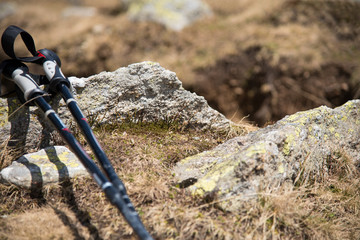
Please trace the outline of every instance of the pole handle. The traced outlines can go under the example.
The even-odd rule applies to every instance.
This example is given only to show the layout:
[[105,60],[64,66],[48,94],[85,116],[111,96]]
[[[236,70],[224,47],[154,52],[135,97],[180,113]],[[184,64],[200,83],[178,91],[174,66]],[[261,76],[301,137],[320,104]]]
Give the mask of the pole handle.
[[38,51],[39,56],[43,56],[43,61],[42,63],[45,74],[50,83],[49,82],[49,87],[52,92],[58,92],[58,88],[61,84],[65,84],[69,89],[70,87],[70,83],[67,77],[62,73],[61,68],[61,63],[60,59],[57,55],[57,54],[52,51],[48,49],[42,49]]
[[27,66],[17,60],[10,60],[5,66],[3,70],[3,74],[17,85],[23,94],[25,100],[28,101],[37,95],[42,94],[40,95],[44,94],[44,91],[40,89],[40,88],[37,83],[32,77],[29,73],[29,70]]

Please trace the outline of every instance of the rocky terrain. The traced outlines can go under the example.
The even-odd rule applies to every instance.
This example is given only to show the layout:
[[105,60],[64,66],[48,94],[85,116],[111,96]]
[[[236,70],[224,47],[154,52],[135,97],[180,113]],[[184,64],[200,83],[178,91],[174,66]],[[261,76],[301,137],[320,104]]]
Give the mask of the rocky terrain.
[[243,136],[234,138],[223,144],[209,151],[190,157],[179,162],[175,168],[174,172],[178,180],[195,194],[205,197],[224,200],[219,204],[225,209],[235,211],[240,209],[243,201],[257,197],[267,188],[273,191],[284,185],[306,184],[310,182],[319,181],[327,178],[333,167],[343,161],[352,166],[359,166],[359,142],[358,137],[360,132],[359,109],[359,101],[351,101],[340,107],[333,109],[323,107],[299,113],[286,117],[275,124]]
[[[0,29],[5,29],[10,23],[24,28],[35,36],[37,47],[53,49],[61,56],[64,72],[69,76],[85,77],[104,71],[112,71],[135,62],[150,61],[158,62],[164,67],[177,73],[185,88],[205,97],[211,106],[236,122],[246,116],[248,120],[260,126],[266,123],[278,120],[289,114],[323,105],[335,107],[359,96],[358,86],[360,73],[358,61],[359,51],[359,1],[292,1],[278,0],[270,2],[264,0],[252,1],[222,1],[208,0],[204,1],[213,13],[200,18],[180,31],[176,31],[155,22],[133,21],[124,1],[117,0],[101,1],[82,0],[78,1],[50,1],[42,0],[32,1],[14,0],[0,21]],[[1,51],[0,60],[6,58]]]
[[[359,236],[356,209],[360,200],[358,170],[359,100],[354,100],[334,109],[324,106],[288,116],[274,124],[257,130],[250,125],[233,123],[208,105],[204,98],[183,89],[181,83],[174,73],[153,62],[144,62],[81,79],[73,79],[78,102],[86,109],[89,120],[119,175],[127,184],[130,195],[151,234],[158,239],[171,239],[176,235],[179,239],[248,238],[281,238],[286,235],[293,237],[310,238],[314,234],[315,238]],[[11,101],[1,100],[3,112],[1,135],[2,139],[0,183],[1,201],[0,236],[5,239],[17,238],[40,239],[109,239],[118,238],[133,239],[133,234],[115,212],[97,186],[71,152],[65,147],[51,145],[63,143],[35,108],[15,103]],[[71,120],[65,107],[60,103],[57,110],[89,152],[88,146]],[[11,114],[8,109],[13,108],[29,115],[29,124],[23,129],[19,127],[24,115]],[[24,146],[14,146],[11,141],[25,132],[25,138],[16,142]],[[19,152],[33,152],[18,158]],[[36,151],[46,143],[51,147]],[[163,219],[174,219],[174,222],[163,222]],[[248,215],[255,207],[257,214]],[[297,226],[297,221],[304,221],[303,226]],[[46,219],[54,219],[50,224],[45,223]],[[114,225],[108,223],[115,220],[119,223]],[[323,207],[332,209],[324,212]],[[258,224],[267,226],[259,228]],[[215,222],[217,226],[210,227]]]
[[[38,48],[54,49],[63,61],[63,71],[75,86],[76,98],[86,113],[88,120],[127,189],[142,220],[155,239],[360,239],[358,210],[360,206],[359,182],[359,99],[359,22],[360,3],[356,1],[220,1],[206,0],[205,15],[179,27],[162,22],[168,15],[161,11],[161,20],[154,20],[153,15],[165,1],[158,1],[156,7],[142,7],[155,1],[90,1],[29,1],[0,1],[0,30],[11,24],[21,26],[33,35]],[[0,180],[0,239],[135,239],[134,233],[89,176],[69,175],[71,167],[79,165],[65,147],[63,142],[36,108],[24,106],[15,98],[0,100]],[[59,97],[53,97],[53,105],[90,154],[89,148]],[[27,52],[18,41],[16,45],[20,55]],[[150,18],[135,20],[137,11]],[[31,72],[42,73],[39,67],[31,66]],[[7,58],[1,51],[0,60]]]

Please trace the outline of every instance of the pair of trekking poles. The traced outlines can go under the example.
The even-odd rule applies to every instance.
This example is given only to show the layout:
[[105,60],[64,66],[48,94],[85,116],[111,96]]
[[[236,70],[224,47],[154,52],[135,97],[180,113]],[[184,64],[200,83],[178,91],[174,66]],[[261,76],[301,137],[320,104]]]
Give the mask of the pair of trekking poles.
[[[11,25],[4,32],[1,39],[1,43],[4,51],[11,59],[3,61],[0,65],[0,78],[2,73],[6,79],[3,81],[10,81],[10,85],[15,83],[16,92],[18,96],[24,103],[29,102],[38,106],[44,113],[46,118],[50,120],[62,137],[82,163],[90,174],[101,188],[110,202],[118,208],[128,223],[133,229],[140,239],[153,239],[145,228],[128,196],[123,182],[120,180],[105,153],[101,148],[86,119],[81,111],[70,90],[70,83],[67,77],[65,77],[61,70],[61,62],[58,56],[53,51],[46,49],[36,50],[34,40],[30,34],[17,26]],[[87,141],[91,147],[103,170],[101,171],[88,155],[51,107],[47,101],[47,93],[38,86],[41,85],[49,85],[49,93],[53,95],[59,93],[62,97],[74,118],[80,127]],[[32,57],[16,57],[14,50],[14,44],[15,40],[19,34],[28,50],[32,55]],[[43,66],[45,75],[34,75],[29,73],[29,69],[23,62],[39,64]],[[6,92],[2,91],[0,96],[5,97],[13,92],[10,91]],[[5,90],[5,84],[1,88]]]

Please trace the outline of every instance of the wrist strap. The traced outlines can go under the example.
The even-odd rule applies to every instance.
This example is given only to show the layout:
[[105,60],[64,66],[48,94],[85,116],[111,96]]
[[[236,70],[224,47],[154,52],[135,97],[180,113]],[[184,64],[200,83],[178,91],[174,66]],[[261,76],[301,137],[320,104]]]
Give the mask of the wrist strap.
[[[32,37],[29,33],[22,29],[16,26],[12,25],[10,25],[4,32],[1,38],[1,41],[2,47],[4,51],[10,58],[18,60],[24,62],[35,62],[42,58],[42,57],[36,50],[34,41]],[[32,57],[17,57],[14,50],[14,43],[16,39],[19,34],[28,50],[32,55]]]

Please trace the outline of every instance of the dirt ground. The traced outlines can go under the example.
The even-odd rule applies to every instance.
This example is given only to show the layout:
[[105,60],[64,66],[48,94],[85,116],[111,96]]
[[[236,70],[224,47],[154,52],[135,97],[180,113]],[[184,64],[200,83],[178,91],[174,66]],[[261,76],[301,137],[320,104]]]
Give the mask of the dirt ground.
[[[149,60],[158,62],[163,66],[177,73],[185,88],[204,96],[213,107],[235,121],[244,118],[261,126],[266,123],[270,123],[295,112],[323,105],[334,107],[342,104],[348,100],[359,97],[360,67],[360,34],[360,3],[352,1],[271,1],[259,0],[225,1],[206,0],[213,10],[213,15],[196,23],[180,32],[174,32],[154,23],[130,22],[118,0],[100,1],[84,0],[80,1],[12,0],[16,5],[16,12],[0,21],[0,29],[4,29],[11,24],[17,25],[25,29],[33,35],[38,49],[47,48],[56,51],[62,60],[64,73],[68,75],[87,76],[103,71],[111,71],[135,62]],[[76,3],[88,7],[94,7],[97,12],[92,17],[65,16],[64,11]],[[21,44],[17,44],[19,53],[26,53]],[[1,51],[0,60],[7,58]]]

